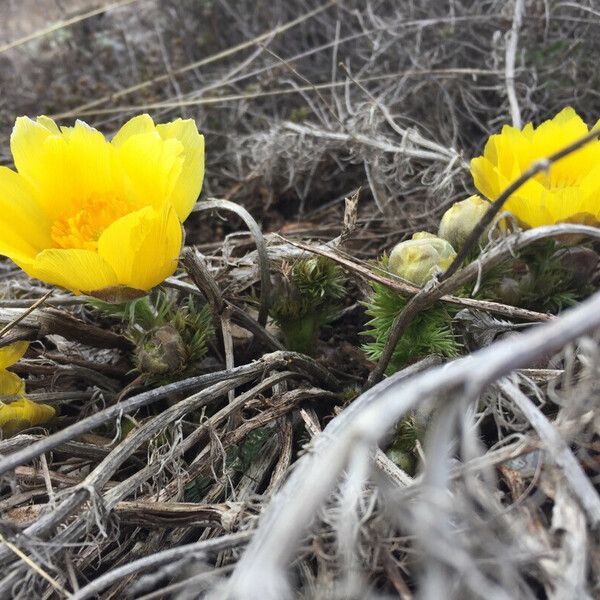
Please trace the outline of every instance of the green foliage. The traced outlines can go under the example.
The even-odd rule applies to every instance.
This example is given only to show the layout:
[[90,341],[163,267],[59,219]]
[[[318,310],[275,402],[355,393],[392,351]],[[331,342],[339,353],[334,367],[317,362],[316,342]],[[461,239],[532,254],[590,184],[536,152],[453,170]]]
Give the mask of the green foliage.
[[[415,318],[397,344],[386,373],[390,374],[410,363],[431,354],[436,354],[448,357],[456,357],[459,352],[459,346],[453,331],[451,314],[444,306],[438,303],[424,311]],[[407,299],[385,285],[372,282],[373,296],[366,304],[366,314],[372,318],[367,324],[367,328],[362,334],[374,340],[363,345],[363,349],[369,359],[376,361],[380,358],[389,337],[393,321],[406,305]],[[379,266],[385,270],[386,262],[384,257]]]
[[190,502],[201,503],[213,482],[213,479],[207,476],[200,475],[187,484],[184,489],[184,502]]
[[556,312],[573,305],[581,298],[580,291],[576,289],[571,274],[561,261],[560,245],[555,240],[548,240],[542,243],[531,246],[521,253],[521,257],[530,268],[533,276],[533,282],[530,288],[524,289],[523,302],[524,306],[543,311]]
[[91,302],[95,308],[108,315],[119,318],[126,323],[126,334],[136,346],[134,362],[139,371],[153,377],[185,372],[188,367],[205,356],[208,341],[213,334],[213,327],[210,309],[207,304],[200,304],[194,296],[189,295],[182,304],[176,303],[173,297],[161,290],[153,294],[122,304],[112,304],[96,300]]
[[[546,240],[523,249],[515,258],[501,264],[487,274],[475,297],[496,300],[535,311],[556,313],[574,304],[592,292],[590,284],[578,282],[578,265],[565,260],[570,249],[560,245],[556,240]],[[583,270],[588,265],[580,265]]]
[[340,309],[339,300],[345,296],[345,280],[340,269],[331,260],[321,257],[312,257],[308,259],[300,259],[291,264],[283,264],[281,280],[274,293],[275,300],[269,315],[280,328],[284,336],[286,345],[289,349],[309,354],[314,351],[320,328],[335,319]]
[[137,299],[123,303],[112,303],[93,298],[88,299],[88,303],[103,314],[117,318],[127,323],[128,327],[135,327],[146,330],[163,323],[166,317],[171,308],[171,302],[168,296],[165,292],[159,291],[159,292],[141,297]]
[[204,357],[207,351],[207,342],[214,333],[212,317],[210,307],[206,304],[199,306],[197,300],[191,295],[187,297],[187,302],[172,312],[171,324],[175,327],[180,334],[186,348],[188,362],[194,362]]
[[[258,457],[269,439],[275,433],[272,428],[263,427],[251,431],[240,444],[229,449],[226,454],[226,467],[230,472],[232,471],[240,474],[244,474]],[[200,475],[192,481],[185,487],[184,496],[184,500],[188,502],[195,502],[200,503],[210,488],[214,480],[210,477],[204,475]]]
[[250,466],[257,458],[261,452],[265,444],[274,433],[273,428],[262,427],[249,432],[242,443],[237,446],[232,447],[227,453],[226,462],[227,467],[237,472],[242,473],[246,472]]

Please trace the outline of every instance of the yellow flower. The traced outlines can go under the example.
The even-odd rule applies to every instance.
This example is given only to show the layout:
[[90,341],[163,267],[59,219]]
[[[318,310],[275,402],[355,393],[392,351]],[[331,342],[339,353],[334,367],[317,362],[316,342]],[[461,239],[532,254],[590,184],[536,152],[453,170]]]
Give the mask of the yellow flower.
[[0,397],[21,396],[20,398],[9,403],[0,402],[0,429],[4,436],[9,436],[23,429],[33,426],[42,424],[54,417],[55,411],[53,407],[33,402],[23,396],[25,389],[24,381],[14,373],[9,372],[7,368],[17,362],[24,354],[28,347],[28,342],[17,342],[8,346],[0,348]]
[[125,124],[110,142],[98,131],[79,120],[73,127],[58,127],[50,118],[41,116],[34,121],[26,117],[17,118],[11,137],[11,148],[17,172],[0,166],[0,254],[7,256],[31,276],[78,293],[89,293],[108,299],[118,300],[142,294],[158,284],[175,271],[182,244],[182,224],[189,214],[201,190],[204,168],[204,140],[193,121],[178,119],[169,123],[155,125],[150,116],[145,114],[133,118]]
[[[600,141],[596,140],[551,165],[548,171],[540,173],[530,179],[509,198],[504,208],[511,212],[525,228],[564,222],[573,222],[597,225],[600,219]],[[557,151],[588,133],[588,127],[572,108],[567,107],[550,120],[544,122],[536,128],[529,122],[521,131],[509,126],[504,126],[501,133],[492,135],[486,144],[483,156],[471,160],[471,170],[476,188],[490,200],[495,200],[505,188],[530,167],[533,162]]]
[[417,286],[421,287],[431,279],[435,273],[442,271],[448,268],[456,256],[456,253],[449,242],[427,232],[418,232],[413,235],[411,240],[398,243],[390,253],[388,264],[389,270]]

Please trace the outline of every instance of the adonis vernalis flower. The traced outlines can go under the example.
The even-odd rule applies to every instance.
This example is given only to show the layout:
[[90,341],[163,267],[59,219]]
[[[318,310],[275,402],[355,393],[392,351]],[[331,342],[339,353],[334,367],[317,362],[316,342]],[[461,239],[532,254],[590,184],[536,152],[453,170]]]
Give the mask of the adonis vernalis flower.
[[11,137],[11,148],[17,172],[0,166],[0,254],[7,256],[31,276],[78,293],[89,293],[105,299],[119,301],[141,295],[163,281],[175,271],[182,244],[182,223],[190,213],[201,189],[204,170],[204,140],[193,121],[178,119],[169,123],[155,125],[150,116],[145,114],[133,118],[125,124],[110,142],[97,130],[78,120],[73,127],[59,127],[48,117],[38,117],[35,121],[25,117],[17,118]]
[[36,403],[24,397],[25,387],[24,381],[15,374],[6,369],[17,362],[24,354],[28,347],[28,342],[17,342],[8,346],[0,348],[0,398],[19,396],[17,400],[7,403],[0,401],[0,429],[4,436],[11,435],[24,428],[43,424],[52,418],[55,414],[54,408],[48,405]]
[[[600,141],[595,140],[550,166],[547,172],[539,173],[524,184],[506,202],[505,209],[513,214],[525,228],[564,222],[571,222],[598,225],[600,221]],[[495,200],[506,187],[526,171],[534,161],[548,156],[580,138],[589,132],[588,127],[572,108],[567,107],[554,117],[536,127],[530,122],[521,130],[505,125],[500,134],[492,135],[486,144],[483,155],[471,160],[471,170],[476,188],[490,200]]]

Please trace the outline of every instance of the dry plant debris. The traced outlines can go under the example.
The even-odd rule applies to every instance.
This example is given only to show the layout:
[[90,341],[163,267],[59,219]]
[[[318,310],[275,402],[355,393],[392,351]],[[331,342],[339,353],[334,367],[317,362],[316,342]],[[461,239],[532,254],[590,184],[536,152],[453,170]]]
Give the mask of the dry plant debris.
[[[270,2],[217,0],[5,1],[0,10],[0,204],[0,254],[0,284],[0,598],[100,598],[248,600],[400,598],[404,599],[591,599],[600,596],[600,291],[600,149],[598,120],[598,10],[595,2],[377,0]],[[69,205],[70,214],[46,224],[47,212]],[[110,245],[100,236],[112,228]]]

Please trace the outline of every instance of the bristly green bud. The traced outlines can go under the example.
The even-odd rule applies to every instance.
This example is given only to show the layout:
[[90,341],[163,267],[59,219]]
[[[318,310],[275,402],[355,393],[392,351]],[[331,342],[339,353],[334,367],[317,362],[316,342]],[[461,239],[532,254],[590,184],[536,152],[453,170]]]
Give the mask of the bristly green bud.
[[186,348],[180,334],[176,328],[171,325],[165,325],[160,327],[150,334],[142,346],[138,349],[137,356],[139,368],[143,372],[154,374],[164,374],[170,372],[178,372],[182,370],[186,363]]
[[594,275],[600,258],[592,249],[584,247],[565,247],[556,240],[550,239],[537,242],[523,249],[515,256],[501,263],[485,274],[476,293],[477,298],[492,300],[541,312],[550,312],[555,314],[591,294],[595,288]]
[[[462,201],[454,203],[443,215],[438,230],[438,235],[449,242],[455,250],[459,250],[463,245],[467,238],[490,207],[490,203],[477,195],[473,195]],[[483,233],[482,238],[485,239],[487,232]]]
[[300,259],[291,264],[283,263],[281,271],[281,278],[274,294],[274,302],[269,315],[282,331],[287,348],[310,355],[314,354],[320,328],[333,320],[339,312],[340,308],[339,302],[345,293],[345,279],[339,267],[331,260],[321,257],[314,257],[307,259]]
[[133,362],[139,371],[153,379],[159,378],[163,381],[168,381],[170,376],[183,373],[206,355],[208,341],[213,334],[213,326],[210,308],[190,295],[177,303],[174,298],[162,290],[152,294],[121,305],[108,304],[96,300],[91,304],[106,314],[119,317],[126,322],[126,334],[136,347]]
[[409,415],[400,421],[396,426],[392,442],[385,454],[403,470],[410,475],[414,474],[416,462],[416,451],[417,441],[421,440],[424,434],[424,428],[423,424],[419,423],[414,415]]
[[412,239],[400,243],[395,246],[390,254],[388,263],[390,271],[410,282],[420,287],[429,281],[435,274],[448,268],[456,256],[456,252],[449,242],[425,231],[414,234]]

